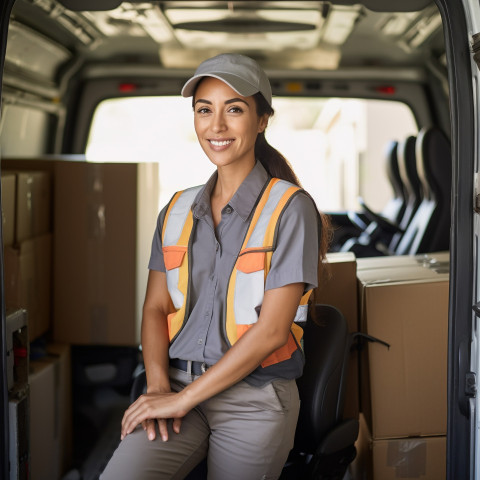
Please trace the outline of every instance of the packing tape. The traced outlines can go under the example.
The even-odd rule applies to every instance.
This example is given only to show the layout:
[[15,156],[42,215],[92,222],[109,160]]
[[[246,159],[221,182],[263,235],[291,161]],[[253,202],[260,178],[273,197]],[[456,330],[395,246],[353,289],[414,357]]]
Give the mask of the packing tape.
[[420,438],[405,438],[407,439],[391,440],[388,442],[387,457],[387,466],[395,469],[395,477],[400,478],[407,478],[409,479],[418,478],[426,474],[427,447],[426,441]]

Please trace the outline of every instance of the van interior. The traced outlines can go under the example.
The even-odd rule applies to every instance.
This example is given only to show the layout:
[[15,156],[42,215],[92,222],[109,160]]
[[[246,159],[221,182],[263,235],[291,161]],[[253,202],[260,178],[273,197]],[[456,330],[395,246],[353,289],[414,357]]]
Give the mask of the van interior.
[[[271,80],[275,113],[267,130],[267,140],[284,154],[320,210],[330,215],[334,230],[328,257],[328,274],[320,277],[315,299],[324,322],[319,340],[306,336],[307,367],[299,386],[311,411],[301,413],[295,451],[281,478],[355,479],[446,478],[447,464],[464,464],[465,456],[453,461],[447,441],[447,366],[449,331],[450,280],[454,157],[458,114],[451,106],[462,90],[451,90],[459,74],[452,68],[455,51],[446,21],[451,13],[446,2],[423,0],[239,1],[20,0],[5,2],[3,40],[0,140],[1,145],[3,389],[8,406],[4,441],[9,458],[4,471],[7,479],[96,480],[119,442],[122,413],[143,389],[140,329],[151,242],[158,213],[176,191],[205,182],[214,170],[196,142],[190,100],[180,97],[180,89],[201,61],[222,52],[246,53],[260,63]],[[327,408],[310,390],[318,384],[333,406]],[[332,391],[327,393],[329,367],[337,379]],[[190,478],[206,478],[203,466]],[[465,22],[458,11],[451,24]],[[322,335],[332,341],[320,349]],[[321,434],[315,427],[326,421]]]

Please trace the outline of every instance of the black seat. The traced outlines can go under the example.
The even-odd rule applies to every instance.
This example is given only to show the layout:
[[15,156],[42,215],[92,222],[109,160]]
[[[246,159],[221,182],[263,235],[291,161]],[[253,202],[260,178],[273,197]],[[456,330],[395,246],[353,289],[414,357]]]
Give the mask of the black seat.
[[421,129],[416,144],[417,167],[423,194],[423,199],[396,248],[395,253],[401,255],[423,253],[449,249],[449,245],[451,218],[451,206],[452,162],[451,157],[450,142],[443,132],[435,127]]
[[[350,463],[354,459],[356,452],[354,445],[358,435],[358,419],[342,419],[344,400],[347,362],[350,351],[352,337],[348,332],[346,321],[342,314],[331,305],[316,305],[316,320],[309,318],[305,326],[304,332],[305,369],[302,377],[297,380],[301,402],[294,446],[280,478],[284,480],[331,479],[342,479]],[[145,391],[145,370],[135,378],[131,393],[132,401]],[[186,480],[204,480],[206,476],[206,461],[202,461],[186,478]]]
[[398,161],[399,171],[404,188],[406,200],[404,211],[398,224],[400,228],[393,236],[388,246],[390,252],[395,251],[396,247],[400,241],[403,235],[414,216],[423,198],[423,194],[417,166],[416,144],[417,140],[415,136],[410,136],[403,142],[399,144],[398,153]]
[[305,364],[303,375],[297,381],[301,401],[301,405],[295,438],[295,444],[280,479],[342,479],[350,463],[355,457],[356,451],[354,445],[358,435],[358,419],[343,419],[346,370],[352,339],[348,331],[346,321],[340,311],[329,305],[316,305],[316,320],[309,319],[305,328],[304,338]]
[[[404,218],[410,217],[411,208],[419,204],[411,194],[417,191],[410,186],[410,168],[402,164],[403,178],[400,169],[400,163],[415,161],[410,157],[414,151],[414,137],[410,137],[404,142],[400,143],[393,141],[388,145],[385,157],[386,174],[391,186],[393,195],[380,213],[373,212],[360,197],[359,202],[362,208],[362,216],[367,218],[370,223],[364,224],[359,215],[354,212],[349,212],[350,221],[361,231],[360,235],[349,239],[344,243],[340,250],[354,252],[358,257],[375,256],[388,253],[388,249],[393,237],[404,230],[400,225]],[[406,215],[407,205],[410,206]],[[403,177],[407,183],[409,184],[405,185]],[[419,184],[417,176],[417,184]]]

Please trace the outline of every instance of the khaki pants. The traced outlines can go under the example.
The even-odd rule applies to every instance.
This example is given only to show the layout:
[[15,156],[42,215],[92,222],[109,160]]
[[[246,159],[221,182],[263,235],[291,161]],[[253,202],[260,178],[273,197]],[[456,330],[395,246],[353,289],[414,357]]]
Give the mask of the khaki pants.
[[[242,381],[199,405],[185,416],[182,422],[180,434],[174,433],[169,424],[169,440],[164,442],[158,437],[150,442],[140,426],[121,442],[100,479],[105,480],[182,480],[203,458],[208,457],[208,480],[246,480],[275,479],[279,477],[293,443],[299,408],[298,391],[294,380],[276,380],[262,388],[253,387]],[[173,390],[180,390],[196,378],[183,371],[170,368],[170,377]]]

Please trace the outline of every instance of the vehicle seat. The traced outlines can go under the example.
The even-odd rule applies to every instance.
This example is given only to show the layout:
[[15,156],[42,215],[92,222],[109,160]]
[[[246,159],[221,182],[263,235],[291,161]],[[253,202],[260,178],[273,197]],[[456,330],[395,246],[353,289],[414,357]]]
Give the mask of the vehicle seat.
[[[343,478],[350,462],[355,458],[356,452],[354,445],[358,435],[358,419],[343,420],[342,416],[344,400],[347,362],[353,337],[348,332],[346,320],[339,310],[329,305],[316,305],[316,319],[309,318],[304,328],[304,342],[305,362],[304,373],[297,381],[301,401],[301,405],[294,446],[280,478],[284,480],[330,479]],[[145,391],[145,372],[143,369],[135,379],[131,392],[132,402]],[[199,464],[186,478],[186,480],[204,480],[206,476],[206,461]]]
[[309,318],[304,330],[305,365],[303,375],[297,381],[301,402],[294,446],[281,476],[280,480],[301,479],[342,479],[349,465],[356,455],[354,444],[358,435],[358,419],[343,419],[343,413],[347,367],[353,336],[349,334],[345,318],[339,310],[329,305],[316,305],[316,320]]
[[416,144],[417,168],[423,194],[423,199],[414,216],[410,222],[398,245],[395,249],[395,253],[401,255],[423,253],[449,249],[450,228],[451,220],[451,204],[452,162],[451,157],[450,142],[442,131],[435,127],[421,129]]
[[359,230],[363,230],[359,236],[348,239],[341,248],[341,251],[352,251],[359,257],[383,255],[382,254],[388,253],[388,247],[392,240],[393,236],[402,231],[399,224],[403,218],[407,205],[410,200],[407,196],[407,191],[400,173],[399,160],[399,149],[402,148],[402,162],[405,155],[405,142],[399,145],[398,141],[393,141],[388,144],[385,157],[385,170],[393,192],[392,198],[385,206],[380,213],[373,212],[365,203],[361,198],[359,202],[362,207],[364,217],[366,217],[371,223],[362,225],[362,221],[358,214],[353,212],[349,212],[349,217],[352,223],[356,225]]
[[393,252],[396,248],[414,215],[419,207],[423,198],[421,183],[418,172],[416,150],[416,144],[417,140],[415,136],[411,136],[399,145],[398,152],[398,161],[399,171],[405,191],[406,199],[405,208],[402,216],[399,222],[400,231],[393,236],[389,245],[389,250]]

